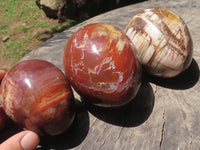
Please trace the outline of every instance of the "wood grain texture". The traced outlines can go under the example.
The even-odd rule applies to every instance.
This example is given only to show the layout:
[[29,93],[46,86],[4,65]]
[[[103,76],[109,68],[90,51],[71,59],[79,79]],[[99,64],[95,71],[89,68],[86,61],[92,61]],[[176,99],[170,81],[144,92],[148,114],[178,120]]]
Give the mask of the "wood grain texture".
[[22,60],[35,58],[47,60],[53,63],[61,69],[63,69],[62,62],[63,52],[65,44],[70,36],[78,29],[84,25],[97,22],[107,23],[118,27],[124,30],[129,20],[136,13],[144,9],[154,7],[166,7],[172,10],[182,17],[188,26],[193,39],[194,49],[193,60],[191,66],[180,76],[170,79],[155,78],[144,74],[144,80],[142,85],[136,98],[127,106],[117,110],[104,109],[92,106],[83,100],[80,101],[80,97],[76,94],[78,110],[77,115],[71,129],[66,133],[54,138],[43,138],[41,141],[41,146],[37,149],[65,149],[88,150],[142,150],[179,150],[195,150],[200,149],[200,91],[199,71],[200,59],[200,16],[200,0],[166,1],[152,0],[114,10],[110,12],[97,16],[79,24],[67,30],[55,37],[49,40],[26,56]]
[[180,17],[170,10],[165,8],[158,7],[156,8],[145,9],[144,11],[140,12],[133,16],[126,27],[125,31],[127,35],[131,40],[134,44],[139,55],[141,59],[140,59],[143,66],[143,70],[151,75],[155,75],[161,77],[173,77],[177,75],[188,68],[192,60],[192,56],[193,46],[191,37],[186,25]]

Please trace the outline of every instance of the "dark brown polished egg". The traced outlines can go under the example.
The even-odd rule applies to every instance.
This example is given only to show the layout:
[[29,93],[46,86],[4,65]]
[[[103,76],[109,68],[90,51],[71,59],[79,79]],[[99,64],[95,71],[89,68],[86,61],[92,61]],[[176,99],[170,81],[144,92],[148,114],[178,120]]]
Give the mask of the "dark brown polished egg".
[[71,87],[69,85],[66,77],[57,67],[50,63],[46,61],[40,60],[27,60],[19,63],[8,71],[1,84],[2,88],[2,102],[3,108],[8,116],[18,124],[21,126],[34,131],[41,135],[56,135],[61,133],[67,130],[73,122],[75,114],[75,105],[74,98]]

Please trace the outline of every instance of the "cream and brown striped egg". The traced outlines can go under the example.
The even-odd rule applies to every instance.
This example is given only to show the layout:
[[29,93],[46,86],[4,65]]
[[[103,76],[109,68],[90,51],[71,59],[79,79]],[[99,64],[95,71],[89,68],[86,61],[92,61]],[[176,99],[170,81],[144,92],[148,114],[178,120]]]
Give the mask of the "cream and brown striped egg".
[[173,77],[179,74],[188,68],[191,63],[192,59],[192,55],[193,47],[192,40],[188,29],[185,23],[182,18],[170,10],[165,8],[154,8],[148,9],[142,11],[138,13],[134,16],[132,18],[129,22],[125,30],[126,34],[131,40],[134,44],[138,52],[141,62],[143,65],[144,71],[152,75],[163,77]]

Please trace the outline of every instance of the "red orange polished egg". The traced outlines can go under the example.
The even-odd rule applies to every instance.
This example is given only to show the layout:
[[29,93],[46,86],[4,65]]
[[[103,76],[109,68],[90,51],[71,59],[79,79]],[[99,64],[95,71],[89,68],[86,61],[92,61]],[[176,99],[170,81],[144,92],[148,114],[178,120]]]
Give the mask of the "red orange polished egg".
[[10,70],[9,71],[4,78],[1,84],[2,92],[2,105],[4,110],[8,116],[18,124],[27,129],[32,130],[36,132],[41,135],[56,135],[62,133],[68,129],[72,123],[74,119],[75,113],[75,104],[73,95],[72,90],[67,81],[66,77],[57,67],[50,63],[42,60],[28,60],[19,63]]
[[137,57],[135,53],[135,48],[132,43],[126,35],[121,30],[116,27],[106,24],[96,23],[87,25],[79,29],[68,41],[65,48],[63,61],[64,65],[64,69],[67,77],[74,89],[84,98],[93,104],[100,106],[109,107],[114,107],[121,106],[127,103],[133,99],[137,92],[140,86],[141,80],[141,67]]
[[78,30],[69,40],[66,45],[63,59],[66,76],[55,66],[47,61],[39,60],[27,60],[19,63],[8,71],[1,84],[2,93],[2,106],[7,115],[19,125],[28,129],[36,132],[41,135],[56,135],[64,132],[70,127],[74,119],[75,113],[75,104],[73,94],[69,82],[78,93],[84,98],[95,105],[106,107],[116,107],[124,105],[131,101],[136,95],[141,83],[141,66],[135,52],[135,48],[125,33],[113,26],[105,24],[96,23],[85,26]]

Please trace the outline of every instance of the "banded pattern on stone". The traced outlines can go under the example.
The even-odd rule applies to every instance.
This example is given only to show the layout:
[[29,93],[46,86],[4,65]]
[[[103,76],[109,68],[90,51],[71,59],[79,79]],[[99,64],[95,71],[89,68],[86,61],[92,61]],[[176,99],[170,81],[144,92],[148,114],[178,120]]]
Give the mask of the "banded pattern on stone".
[[147,72],[154,75],[165,77],[171,77],[175,76],[183,71],[188,68],[191,62],[192,58],[192,40],[188,29],[184,21],[180,17],[170,10],[165,8],[154,8],[152,9],[147,9],[138,13],[134,16],[132,18],[129,22],[127,26],[125,31],[126,33],[134,44],[137,50],[145,70]]

